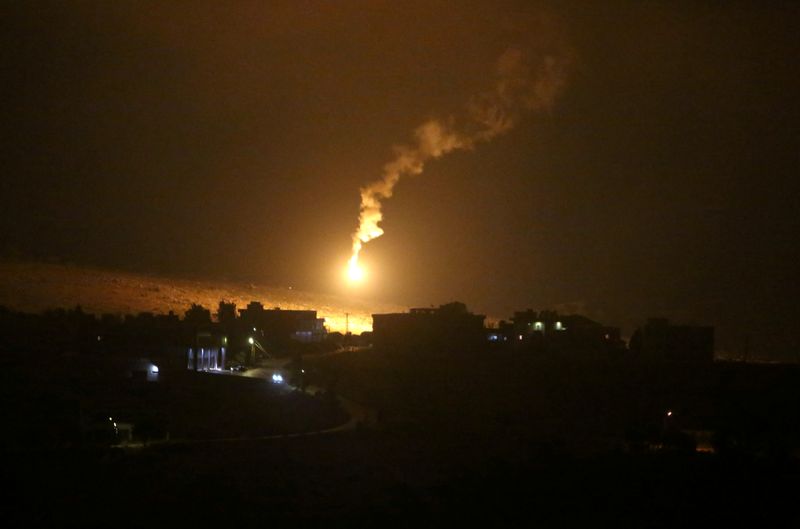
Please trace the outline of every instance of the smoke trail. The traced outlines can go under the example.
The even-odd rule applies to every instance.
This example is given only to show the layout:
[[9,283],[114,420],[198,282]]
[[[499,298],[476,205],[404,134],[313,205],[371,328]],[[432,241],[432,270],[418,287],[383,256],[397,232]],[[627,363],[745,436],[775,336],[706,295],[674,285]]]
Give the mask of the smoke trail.
[[349,262],[351,277],[359,276],[358,259],[364,244],[382,235],[384,231],[379,225],[382,220],[382,201],[392,196],[394,187],[403,176],[420,174],[429,160],[435,159],[455,150],[470,150],[478,143],[491,141],[495,137],[511,130],[526,111],[544,110],[552,105],[565,80],[565,61],[549,56],[542,57],[534,64],[529,63],[519,49],[509,49],[497,60],[494,87],[472,98],[467,106],[463,123],[457,123],[455,118],[429,120],[414,130],[414,141],[409,145],[395,146],[395,158],[384,166],[382,177],[362,188],[359,221],[359,225],[352,237],[352,255]]

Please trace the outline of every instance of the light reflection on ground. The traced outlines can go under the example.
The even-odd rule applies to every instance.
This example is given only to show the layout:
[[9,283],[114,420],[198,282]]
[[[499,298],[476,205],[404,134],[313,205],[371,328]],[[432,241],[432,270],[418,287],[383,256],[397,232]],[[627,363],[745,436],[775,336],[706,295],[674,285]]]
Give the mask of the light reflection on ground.
[[0,304],[14,310],[37,312],[48,308],[81,306],[85,312],[96,313],[134,314],[140,312],[168,313],[170,309],[181,316],[192,303],[198,303],[215,312],[218,303],[221,299],[234,302],[241,309],[254,300],[262,302],[266,308],[278,307],[285,309],[317,309],[319,317],[324,317],[330,331],[345,332],[346,313],[349,313],[349,330],[357,335],[372,328],[371,313],[403,311],[407,308],[398,305],[370,303],[345,299],[332,295],[316,294],[288,288],[227,282],[218,282],[178,279],[68,265],[29,263],[0,263]]

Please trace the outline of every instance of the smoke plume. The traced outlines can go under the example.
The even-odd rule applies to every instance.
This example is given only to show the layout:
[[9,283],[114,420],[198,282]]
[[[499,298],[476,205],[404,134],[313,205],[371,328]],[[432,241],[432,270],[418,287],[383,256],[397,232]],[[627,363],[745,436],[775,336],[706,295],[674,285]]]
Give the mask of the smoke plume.
[[359,270],[358,259],[364,244],[384,234],[380,224],[383,218],[382,201],[391,197],[395,186],[403,176],[420,174],[429,160],[436,159],[452,151],[472,149],[476,144],[490,141],[494,138],[511,130],[526,112],[550,109],[565,80],[565,61],[551,56],[543,56],[532,62],[521,50],[512,48],[505,51],[497,61],[492,88],[473,97],[468,103],[462,116],[451,116],[445,119],[430,119],[415,129],[412,143],[394,147],[395,157],[383,167],[383,176],[361,188],[361,201],[358,227],[352,238],[352,255],[350,262],[351,275]]

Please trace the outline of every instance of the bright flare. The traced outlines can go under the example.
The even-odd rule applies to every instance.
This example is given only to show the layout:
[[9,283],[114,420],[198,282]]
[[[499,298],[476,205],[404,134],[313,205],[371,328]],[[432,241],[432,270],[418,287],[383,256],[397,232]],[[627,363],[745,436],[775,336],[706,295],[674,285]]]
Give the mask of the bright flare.
[[359,256],[355,255],[350,259],[347,270],[347,275],[348,279],[352,282],[359,282],[363,280],[364,276],[364,271],[358,263],[358,257]]

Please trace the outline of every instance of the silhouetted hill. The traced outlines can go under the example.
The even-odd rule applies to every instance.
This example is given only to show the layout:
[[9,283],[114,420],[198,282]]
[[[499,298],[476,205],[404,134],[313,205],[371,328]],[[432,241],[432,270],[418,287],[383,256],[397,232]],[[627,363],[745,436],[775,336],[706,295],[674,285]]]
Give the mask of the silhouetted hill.
[[331,331],[345,332],[345,312],[349,312],[349,329],[356,334],[372,329],[371,314],[375,312],[387,312],[403,310],[400,306],[361,301],[282,287],[239,283],[229,281],[191,280],[67,265],[34,263],[0,262],[0,305],[16,310],[34,312],[49,308],[82,306],[87,313],[132,313],[145,312],[166,313],[171,310],[180,315],[192,304],[197,303],[213,309],[221,299],[234,302],[243,309],[251,300],[260,300],[268,307],[280,306],[285,309],[316,309]]

